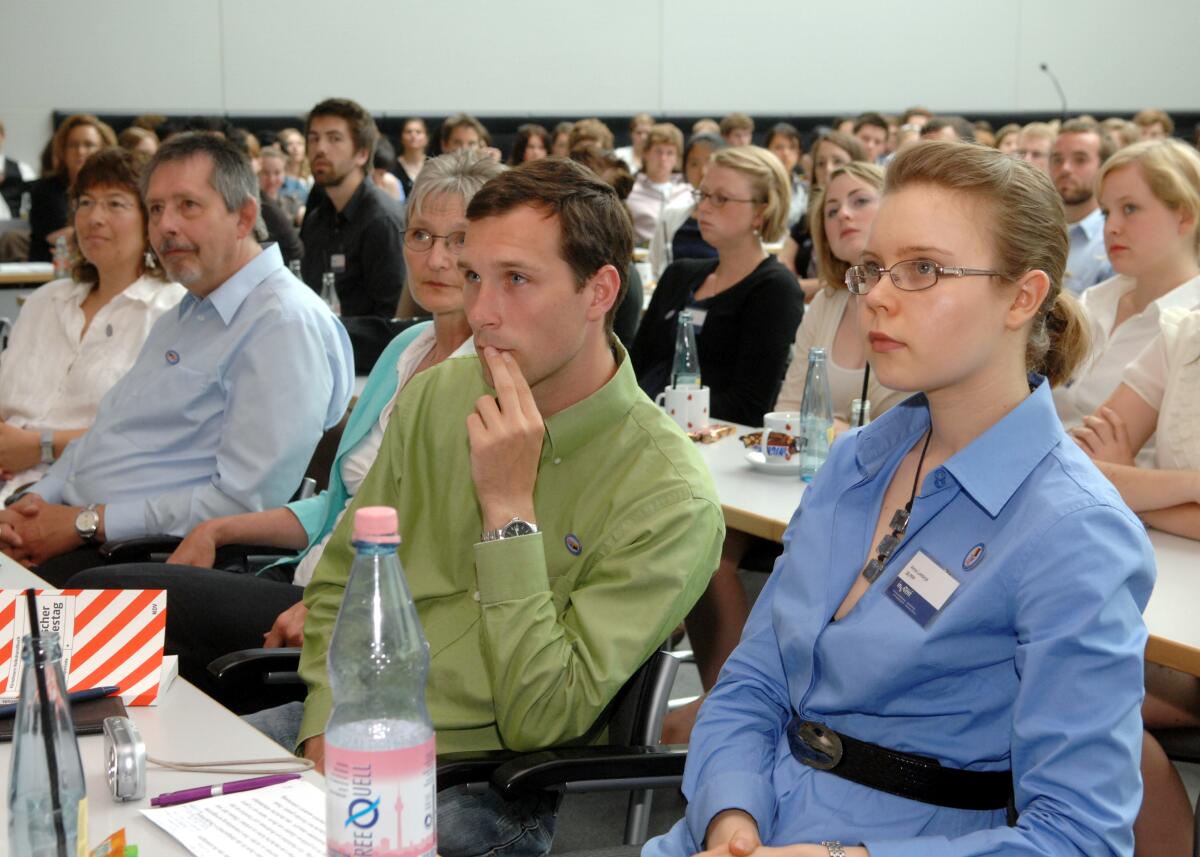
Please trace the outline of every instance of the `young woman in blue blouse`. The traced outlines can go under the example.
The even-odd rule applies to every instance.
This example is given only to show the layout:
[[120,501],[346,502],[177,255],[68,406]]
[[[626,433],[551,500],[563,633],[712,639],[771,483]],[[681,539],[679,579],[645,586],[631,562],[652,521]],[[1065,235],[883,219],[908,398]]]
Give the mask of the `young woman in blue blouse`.
[[789,526],[782,556],[692,733],[685,783],[688,813],[669,833],[648,843],[644,855],[784,853],[793,857],[936,855],[1130,855],[1140,796],[1142,658],[1147,633],[1140,616],[1153,584],[1153,554],[1140,522],[1060,426],[1048,388],[1068,375],[1086,348],[1085,326],[1071,297],[1060,292],[1067,247],[1063,209],[1051,182],[1027,165],[980,146],[930,141],[905,150],[893,160],[863,261],[847,274],[875,374],[888,387],[917,393],[871,424],[840,437]]

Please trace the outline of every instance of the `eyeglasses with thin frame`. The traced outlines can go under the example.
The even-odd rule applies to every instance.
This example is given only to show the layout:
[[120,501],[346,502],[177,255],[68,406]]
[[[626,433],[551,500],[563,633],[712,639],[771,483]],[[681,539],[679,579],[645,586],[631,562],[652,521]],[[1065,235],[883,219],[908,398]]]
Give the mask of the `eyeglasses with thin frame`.
[[895,286],[902,291],[919,291],[934,287],[941,277],[1001,276],[999,272],[993,270],[972,268],[943,266],[926,258],[898,262],[890,268],[883,268],[873,261],[850,267],[845,276],[845,283],[852,294],[865,295],[878,283],[884,274],[888,274]]
[[415,252],[427,252],[431,250],[435,240],[442,239],[448,252],[454,255],[460,255],[465,242],[465,231],[458,231],[445,235],[437,235],[422,229],[410,229],[403,232],[405,246]]
[[731,202],[760,204],[764,201],[756,198],[735,198],[727,196],[719,192],[713,193],[709,193],[700,189],[695,189],[691,192],[697,205],[707,200],[714,208],[720,209],[727,203]]

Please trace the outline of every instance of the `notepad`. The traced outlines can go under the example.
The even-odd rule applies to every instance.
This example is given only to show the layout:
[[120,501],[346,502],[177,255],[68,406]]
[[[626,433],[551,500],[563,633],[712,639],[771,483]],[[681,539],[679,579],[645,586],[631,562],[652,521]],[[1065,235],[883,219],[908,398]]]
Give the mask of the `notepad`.
[[171,836],[196,857],[226,857],[232,853],[243,857],[326,857],[325,792],[306,780],[293,780],[281,784],[251,791],[210,798],[170,807],[142,809],[142,814]]

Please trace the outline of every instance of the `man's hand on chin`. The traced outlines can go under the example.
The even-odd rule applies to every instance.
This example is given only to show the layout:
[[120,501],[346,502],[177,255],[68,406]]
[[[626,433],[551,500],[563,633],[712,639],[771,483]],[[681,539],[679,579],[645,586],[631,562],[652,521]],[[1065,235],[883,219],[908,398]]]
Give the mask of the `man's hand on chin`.
[[28,567],[33,568],[56,556],[81,547],[84,543],[75,530],[75,521],[81,508],[48,503],[36,494],[27,494],[10,508],[0,513],[0,544],[4,552]]

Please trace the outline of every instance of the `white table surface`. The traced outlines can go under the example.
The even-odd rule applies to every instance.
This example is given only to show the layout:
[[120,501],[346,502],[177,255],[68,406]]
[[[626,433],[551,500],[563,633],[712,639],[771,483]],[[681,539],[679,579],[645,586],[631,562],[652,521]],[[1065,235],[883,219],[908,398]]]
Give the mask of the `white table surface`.
[[[288,752],[184,680],[177,678],[157,706],[128,708],[150,755],[173,761],[202,761],[286,757]],[[137,810],[150,807],[149,799],[161,793],[244,778],[239,775],[187,773],[148,767],[146,798],[132,803],[116,803],[110,796],[104,774],[103,737],[98,735],[79,737],[89,802],[89,848],[94,848],[109,835],[124,826],[128,842],[138,845],[140,854],[152,857],[190,853]],[[0,554],[0,589],[42,585],[38,579],[8,558]],[[0,748],[0,769],[3,773],[4,799],[0,801],[0,844],[0,854],[5,852],[7,840],[7,794],[12,743],[1,743]],[[310,771],[302,776],[323,789],[324,777]]]
[[[1144,615],[1151,635],[1146,651],[1147,660],[1200,676],[1200,542],[1149,529],[1157,560],[1157,581]],[[698,448],[712,472],[728,527],[779,542],[803,492],[803,483],[791,476],[759,473],[745,461],[746,450],[736,438],[754,429],[738,425],[735,434],[712,444],[699,444]]]

